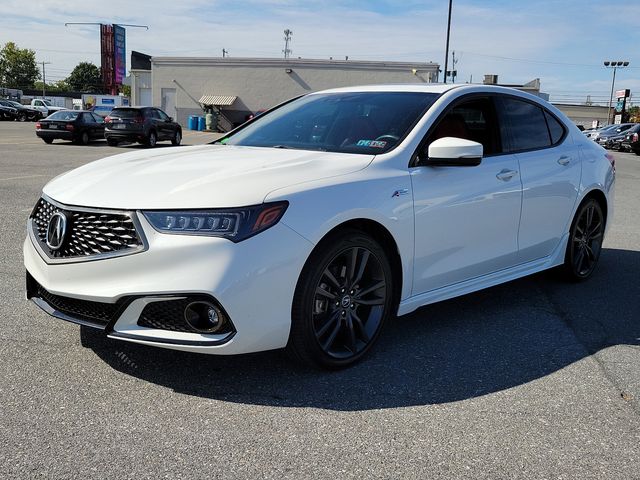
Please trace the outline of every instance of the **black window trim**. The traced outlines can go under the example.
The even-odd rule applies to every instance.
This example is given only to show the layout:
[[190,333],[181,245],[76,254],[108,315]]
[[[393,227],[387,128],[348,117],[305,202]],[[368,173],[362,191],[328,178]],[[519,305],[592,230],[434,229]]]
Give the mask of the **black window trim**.
[[[493,105],[493,111],[497,125],[498,140],[500,143],[500,149],[504,151],[504,144],[500,130],[500,122],[495,99],[500,95],[493,92],[474,92],[472,93],[464,94],[450,102],[431,125],[425,134],[410,158],[409,168],[426,166],[421,164],[419,154],[422,150],[430,136],[443,118],[448,114],[451,109],[468,100],[481,99],[489,99]],[[483,158],[487,158],[496,157],[512,153],[502,151],[498,153],[488,154],[483,154]]]
[[[554,148],[562,144],[566,139],[568,135],[568,130],[566,126],[556,115],[543,105],[532,100],[515,95],[505,94],[496,95],[499,99],[508,98],[534,105],[542,110],[549,137],[550,144],[547,146],[516,150],[512,150],[503,153],[507,154],[517,154]],[[551,143],[552,139],[551,132],[545,115],[544,114],[546,112],[560,124],[563,129],[563,134],[557,143]],[[512,141],[512,130],[509,122],[504,122],[507,133],[507,140],[511,145]],[[500,118],[500,116],[497,109],[496,111],[496,112]],[[499,123],[502,119],[498,118]]]

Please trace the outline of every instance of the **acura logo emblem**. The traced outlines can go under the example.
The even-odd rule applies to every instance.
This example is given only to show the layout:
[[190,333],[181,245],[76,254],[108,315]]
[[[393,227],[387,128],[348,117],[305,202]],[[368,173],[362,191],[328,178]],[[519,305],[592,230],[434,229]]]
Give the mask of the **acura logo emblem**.
[[67,218],[63,212],[56,212],[50,217],[46,234],[46,245],[52,250],[57,250],[61,248],[65,237],[67,224]]

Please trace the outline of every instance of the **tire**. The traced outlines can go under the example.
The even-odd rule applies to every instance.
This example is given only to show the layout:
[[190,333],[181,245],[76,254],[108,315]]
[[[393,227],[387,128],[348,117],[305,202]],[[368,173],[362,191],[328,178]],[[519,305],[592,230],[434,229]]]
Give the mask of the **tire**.
[[118,141],[114,139],[108,138],[106,140],[108,145],[114,147],[118,145]]
[[367,354],[379,336],[385,323],[392,314],[393,306],[393,276],[389,261],[382,247],[373,239],[357,230],[347,230],[326,238],[313,252],[302,271],[295,290],[292,309],[292,325],[286,351],[293,359],[313,366],[331,369],[343,368],[354,364]]
[[634,153],[639,156],[640,156],[640,150],[634,150]]
[[88,132],[87,131],[83,131],[78,138],[78,143],[82,145],[88,145],[90,141],[90,137]]
[[172,145],[176,146],[180,145],[182,137],[181,132],[179,129],[177,129],[171,141]]
[[145,138],[144,144],[148,147],[152,148],[156,146],[157,142],[157,135],[155,131],[151,131],[146,139]]
[[573,281],[582,281],[591,277],[597,265],[602,247],[605,225],[605,218],[599,202],[592,198],[583,202],[578,209],[571,226],[563,268],[566,279]]
[[25,122],[26,120],[26,114],[22,113],[15,119],[20,122]]
[[47,144],[51,144],[53,143],[53,139],[51,138],[42,138],[43,141]]

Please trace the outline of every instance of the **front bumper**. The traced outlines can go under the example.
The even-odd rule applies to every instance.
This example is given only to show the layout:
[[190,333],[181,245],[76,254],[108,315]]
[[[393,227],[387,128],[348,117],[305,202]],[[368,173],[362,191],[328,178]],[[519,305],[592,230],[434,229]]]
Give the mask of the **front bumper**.
[[[25,265],[29,275],[50,294],[66,298],[115,306],[118,315],[101,325],[109,337],[180,350],[217,354],[235,354],[282,348],[288,341],[293,295],[299,275],[313,245],[302,237],[281,223],[245,241],[236,243],[220,238],[159,234],[139,214],[139,220],[149,244],[147,251],[120,257],[73,263],[49,264],[39,253],[29,237],[24,244]],[[141,313],[150,302],[198,294],[211,296],[223,307],[235,327],[235,334],[203,334],[142,327],[138,323]],[[83,324],[76,316],[64,315],[50,303],[37,296],[33,300],[53,316]]]

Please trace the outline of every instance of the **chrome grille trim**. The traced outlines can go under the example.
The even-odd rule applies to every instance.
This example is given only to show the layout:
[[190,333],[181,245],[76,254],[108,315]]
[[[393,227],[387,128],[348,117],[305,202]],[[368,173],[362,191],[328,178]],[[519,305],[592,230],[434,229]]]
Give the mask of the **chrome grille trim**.
[[[32,242],[45,262],[50,264],[59,263],[73,263],[100,260],[139,253],[148,250],[148,243],[135,211],[117,210],[72,206],[61,204],[43,194],[32,211],[28,223],[28,232]],[[63,247],[57,251],[53,251],[47,246],[45,238],[49,219],[55,211],[63,211],[70,219],[70,231]]]

